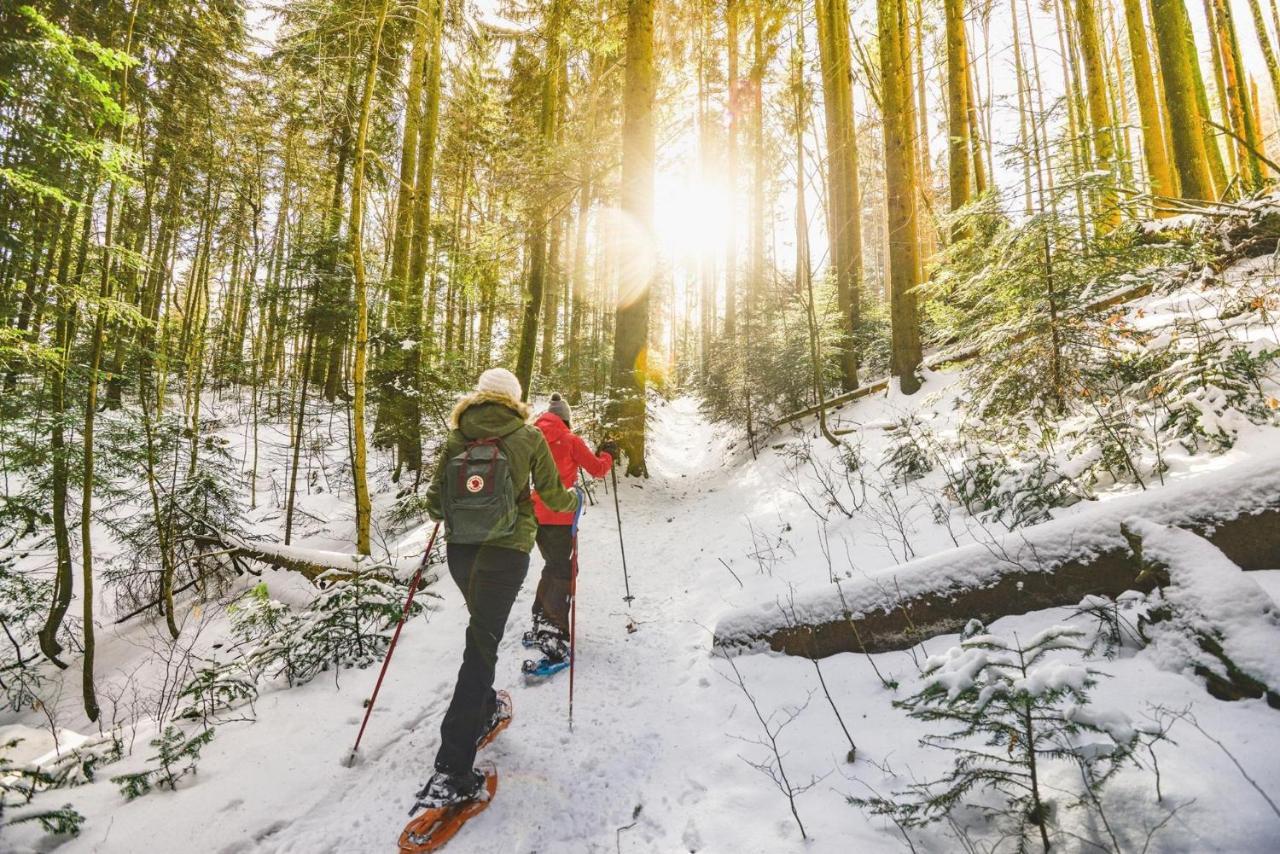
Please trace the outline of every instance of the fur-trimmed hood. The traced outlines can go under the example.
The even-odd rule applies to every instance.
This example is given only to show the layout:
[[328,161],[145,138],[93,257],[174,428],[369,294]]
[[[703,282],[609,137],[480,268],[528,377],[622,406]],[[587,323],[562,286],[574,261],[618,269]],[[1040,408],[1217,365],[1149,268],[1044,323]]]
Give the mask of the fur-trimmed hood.
[[449,428],[462,430],[462,419],[465,412],[475,406],[482,404],[497,404],[509,410],[523,423],[527,423],[531,416],[532,410],[529,404],[521,401],[515,400],[508,396],[491,392],[479,391],[473,391],[461,397],[451,412],[449,420]]

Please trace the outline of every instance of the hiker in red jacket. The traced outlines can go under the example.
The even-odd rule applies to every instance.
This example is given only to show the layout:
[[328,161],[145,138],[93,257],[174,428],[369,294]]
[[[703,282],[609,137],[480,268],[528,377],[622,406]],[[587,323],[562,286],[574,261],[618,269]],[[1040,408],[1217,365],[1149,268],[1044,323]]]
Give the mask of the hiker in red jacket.
[[[557,512],[549,509],[535,492],[533,499],[535,514],[539,525],[536,543],[545,563],[532,608],[533,628],[526,638],[530,645],[538,646],[550,661],[563,661],[568,655],[569,621],[573,512]],[[547,411],[537,418],[535,424],[545,436],[565,489],[574,487],[580,467],[593,477],[601,477],[610,471],[618,451],[613,441],[602,442],[598,453],[593,454],[584,440],[571,431],[571,408],[559,394],[553,394]]]

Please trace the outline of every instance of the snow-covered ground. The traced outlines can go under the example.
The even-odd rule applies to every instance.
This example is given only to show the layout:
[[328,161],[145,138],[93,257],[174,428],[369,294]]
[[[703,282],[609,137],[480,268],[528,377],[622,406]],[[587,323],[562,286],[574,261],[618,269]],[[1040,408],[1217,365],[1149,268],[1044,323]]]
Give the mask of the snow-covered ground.
[[[909,557],[876,519],[849,519],[821,538],[813,515],[789,485],[786,456],[765,448],[756,463],[687,398],[657,406],[652,426],[650,480],[623,482],[620,497],[634,603],[626,607],[611,496],[598,486],[582,526],[574,726],[567,728],[567,677],[527,688],[518,674],[537,557],[504,640],[497,681],[514,695],[515,721],[481,756],[499,768],[500,786],[495,802],[448,846],[453,852],[830,852],[907,850],[901,834],[885,820],[869,816],[846,801],[937,776],[946,766],[943,754],[917,745],[926,728],[890,704],[916,690],[917,664],[957,642],[953,636],[930,639],[924,649],[866,657],[847,653],[821,661],[822,676],[859,749],[855,764],[811,661],[769,654],[741,655],[732,662],[770,726],[796,716],[778,735],[786,772],[795,786],[813,784],[795,803],[810,839],[804,842],[785,798],[763,772],[751,766],[771,759],[760,723],[726,660],[712,652],[711,629],[722,612],[786,595],[790,584],[821,583],[828,578],[827,548],[837,569],[883,570]],[[407,624],[355,767],[343,767],[377,668],[326,674],[301,688],[264,691],[256,705],[256,722],[223,722],[193,776],[175,792],[157,792],[127,804],[106,777],[140,768],[151,732],[139,730],[133,756],[102,771],[96,784],[40,796],[46,807],[70,801],[88,818],[82,834],[57,848],[66,852],[356,852],[393,850],[414,793],[428,773],[462,648],[465,611],[453,584],[443,581],[430,613]],[[1104,803],[1128,850],[1143,850],[1147,830],[1166,820],[1147,851],[1260,851],[1280,849],[1280,820],[1244,773],[1264,792],[1280,794],[1280,715],[1260,701],[1219,702],[1190,677],[1163,668],[1145,652],[1130,651],[1093,665],[1108,675],[1094,692],[1098,708],[1120,710],[1136,720],[1190,708],[1205,732],[1175,722],[1170,741],[1157,746],[1162,801],[1151,771],[1125,770],[1105,792]],[[100,673],[137,669],[156,646],[157,629],[134,621],[100,639]],[[859,424],[871,453],[901,406],[921,404],[881,396],[845,410],[843,426]],[[948,528],[919,513],[909,523],[912,551],[919,555],[953,546]],[[1026,636],[1071,618],[1069,608],[1000,619],[990,631]],[[287,573],[266,573],[272,596],[303,602],[305,583]],[[940,828],[911,833],[916,850],[955,851],[960,843]],[[20,827],[0,841],[6,851],[46,850],[53,841]],[[333,502],[334,519],[307,542],[333,549],[348,525]],[[223,618],[210,609],[199,643],[212,645],[226,632]],[[1072,787],[1075,769],[1066,765],[1049,771],[1049,786]],[[73,677],[64,690],[62,721],[70,727],[77,694]],[[421,546],[426,532],[415,529],[391,547],[406,554]],[[1101,838],[1100,829],[1063,820],[1083,837]],[[872,665],[900,688],[885,688]],[[1254,573],[1274,595],[1275,579]],[[926,406],[949,406],[945,392]],[[950,378],[936,375],[933,388],[946,388]],[[35,714],[21,723],[39,729]]]

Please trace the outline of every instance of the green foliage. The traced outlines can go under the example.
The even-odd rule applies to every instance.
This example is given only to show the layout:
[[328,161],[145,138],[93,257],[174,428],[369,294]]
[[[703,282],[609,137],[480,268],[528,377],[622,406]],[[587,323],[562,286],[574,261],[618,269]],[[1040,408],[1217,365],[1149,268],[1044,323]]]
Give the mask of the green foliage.
[[[25,811],[14,817],[12,808],[29,805],[37,794],[48,790],[82,785],[94,781],[97,768],[121,759],[124,744],[114,732],[64,752],[46,765],[16,765],[0,753],[0,826],[37,821],[47,833],[58,835],[77,835],[85,818],[68,804],[49,810]],[[13,750],[22,740],[14,739],[0,746],[0,751]]]
[[[216,433],[221,425],[211,420],[202,421],[202,434],[196,443],[194,468],[190,466],[191,440],[189,421],[169,413],[153,424],[152,447],[160,467],[157,476],[158,516],[145,486],[131,497],[141,505],[137,512],[111,516],[105,520],[114,534],[126,546],[104,574],[123,609],[132,609],[160,599],[160,574],[149,571],[164,564],[166,557],[176,568],[173,587],[178,588],[197,577],[216,578],[230,574],[236,567],[221,553],[221,534],[244,530],[242,487],[237,460],[231,456],[227,441]],[[107,446],[116,452],[102,454],[103,466],[123,482],[145,473],[147,445],[139,418],[123,416],[109,420],[104,431]]]
[[994,447],[965,442],[959,466],[948,471],[948,485],[956,500],[973,515],[998,521],[1010,529],[1046,521],[1054,508],[1070,506],[1086,497],[1076,482],[1061,471],[1052,457],[1031,452],[1015,459]]
[[[777,416],[815,403],[813,356],[810,345],[808,309],[793,293],[781,291],[762,296],[753,316],[744,313],[735,339],[719,338],[708,343],[708,367],[700,382],[704,411],[712,418],[745,428],[754,446],[755,434],[768,426]],[[834,289],[828,283],[814,289],[818,307],[818,338],[823,361],[822,378],[829,398],[839,377],[835,355],[841,337],[839,318],[835,306]]]
[[[1276,406],[1267,378],[1280,356],[1267,277],[1236,273],[1229,282],[1193,267],[1206,256],[1193,238],[1158,242],[1132,229],[1082,242],[1074,221],[1062,214],[1044,213],[1017,224],[1004,220],[992,200],[982,200],[960,216],[969,237],[952,245],[928,288],[929,310],[940,336],[976,346],[980,355],[967,366],[962,404],[966,419],[957,432],[971,441],[939,451],[961,463],[948,463],[950,487],[962,504],[1016,526],[1043,519],[1050,508],[1088,497],[1093,488],[1132,483],[1143,489],[1164,475],[1171,451],[1217,453],[1229,448],[1243,425],[1274,423]],[[1177,302],[1150,300],[1135,307],[1098,301],[1101,296],[1119,295],[1126,300],[1145,290],[1186,293]]]
[[151,740],[150,745],[158,752],[146,760],[156,766],[139,772],[111,777],[111,782],[117,784],[126,800],[133,800],[158,788],[176,790],[178,782],[189,774],[195,774],[201,751],[214,738],[215,730],[208,727],[190,738],[174,726],[166,726],[159,737]]
[[[295,613],[284,604],[271,599],[264,582],[240,598],[231,610],[232,629],[246,648],[240,660],[249,679],[284,677],[289,686],[303,685],[331,667],[366,667],[382,658],[390,641],[389,630],[401,619],[405,594],[403,588],[389,579],[367,572],[338,580],[319,594],[304,610]],[[415,601],[409,616],[415,616],[425,609],[420,601]]]
[[1081,368],[1095,357],[1098,316],[1084,310],[1093,296],[1143,284],[1141,275],[1156,275],[1155,264],[1171,265],[1187,253],[1139,243],[1130,236],[1118,236],[1081,245],[1075,219],[1050,213],[1040,214],[1016,225],[1003,221],[994,208],[994,201],[985,201],[971,215],[972,235],[952,248],[928,288],[928,309],[941,337],[978,346],[983,354],[967,375],[968,411],[976,418],[991,421],[1055,417],[1078,386]]
[[253,705],[259,695],[253,675],[249,673],[242,660],[224,664],[213,662],[199,669],[183,688],[179,695],[179,702],[184,704],[174,716],[180,720],[198,720],[207,728],[212,722],[225,719],[226,714],[247,704],[251,720],[254,713]]
[[54,835],[64,835],[73,836],[78,835],[86,818],[68,803],[59,808],[28,813],[6,819],[7,825],[15,825],[34,821],[40,824],[46,833]]
[[0,190],[65,207],[77,205],[80,181],[90,169],[103,173],[111,180],[127,181],[124,165],[126,158],[103,137],[102,127],[126,127],[130,120],[119,100],[119,73],[135,64],[130,57],[87,36],[70,33],[28,4],[0,13],[0,69],[0,97],[6,100],[21,98],[39,104],[39,109],[7,110],[6,163],[0,170]]
[[[333,584],[313,600],[290,632],[278,634],[267,640],[263,653],[288,662],[289,683],[293,685],[305,683],[330,667],[366,667],[382,658],[390,641],[388,631],[401,617],[405,595],[402,588],[385,579],[362,573]],[[411,616],[422,611],[422,603],[415,602]]]
[[[5,708],[17,713],[37,708],[40,702],[40,690],[47,680],[42,668],[37,636],[43,624],[54,586],[52,580],[40,575],[16,571],[13,558],[0,557],[0,620],[6,643],[12,647],[3,657],[4,664],[0,666],[0,697]],[[66,625],[61,628],[59,639],[66,647],[74,648],[75,639]]]
[[913,414],[902,418],[885,430],[890,442],[884,454],[884,464],[888,469],[893,483],[901,485],[920,479],[934,469],[934,462],[926,444],[925,427]]

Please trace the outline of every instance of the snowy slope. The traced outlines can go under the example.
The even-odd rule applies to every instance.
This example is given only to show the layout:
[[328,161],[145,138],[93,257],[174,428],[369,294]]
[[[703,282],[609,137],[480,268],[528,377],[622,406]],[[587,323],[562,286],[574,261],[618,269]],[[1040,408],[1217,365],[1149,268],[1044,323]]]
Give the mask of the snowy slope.
[[[815,785],[796,801],[811,842],[804,843],[784,799],[768,778],[747,763],[766,760],[760,726],[730,670],[711,650],[710,629],[719,613],[786,592],[788,582],[824,578],[828,571],[815,531],[801,530],[803,504],[785,488],[784,462],[770,449],[754,464],[700,416],[692,399],[658,406],[653,431],[650,481],[623,483],[621,496],[638,632],[629,635],[611,497],[599,489],[583,523],[574,731],[566,728],[566,679],[526,689],[517,675],[532,583],[526,584],[504,642],[498,681],[514,692],[516,720],[482,756],[498,765],[502,781],[496,801],[449,846],[449,852],[830,852],[903,850],[894,828],[847,805],[846,796],[882,792],[940,773],[942,757],[917,745],[923,727],[890,705],[914,685],[917,651],[874,656],[879,671],[904,685],[897,692],[882,686],[865,657],[844,654],[824,661],[822,675],[860,748],[856,764],[843,761],[848,748],[808,660],[755,654],[735,660],[763,715],[775,723],[804,706],[779,737],[790,779]],[[51,802],[71,801],[89,817],[82,836],[59,847],[64,852],[390,852],[438,743],[437,729],[461,654],[465,610],[453,585],[440,582],[438,609],[407,625],[355,769],[342,767],[376,669],[323,676],[303,688],[265,692],[257,704],[257,722],[221,724],[198,772],[175,793],[158,792],[128,804],[105,782],[44,796]],[[1126,771],[1107,792],[1107,802],[1141,850],[1144,832],[1181,806],[1149,851],[1262,851],[1280,847],[1280,821],[1222,750],[1192,728],[1173,731],[1178,744],[1158,747],[1164,802],[1155,804],[1151,775]],[[1195,681],[1132,652],[1097,666],[1112,676],[1097,689],[1098,702],[1140,718],[1159,706],[1193,710],[1204,729],[1224,744],[1264,790],[1280,792],[1280,767],[1268,759],[1280,745],[1280,715],[1257,702],[1226,704],[1211,699]],[[1030,634],[1071,617],[1062,609],[1000,620],[990,630]],[[868,565],[892,563],[895,546],[869,537],[851,542],[849,555]],[[138,659],[138,636],[111,640],[109,666],[126,668]],[[877,397],[854,410],[863,425],[875,425],[903,402]],[[956,851],[957,842],[936,830],[912,835],[918,850]],[[1,846],[14,852],[45,849],[33,830],[10,831]],[[920,522],[915,549],[939,549],[950,543],[945,530]],[[103,777],[138,767],[149,734],[140,732],[134,756],[106,770]],[[955,639],[933,638],[924,647],[940,653]],[[289,576],[267,574],[273,593]],[[752,560],[767,546],[775,558]]]

